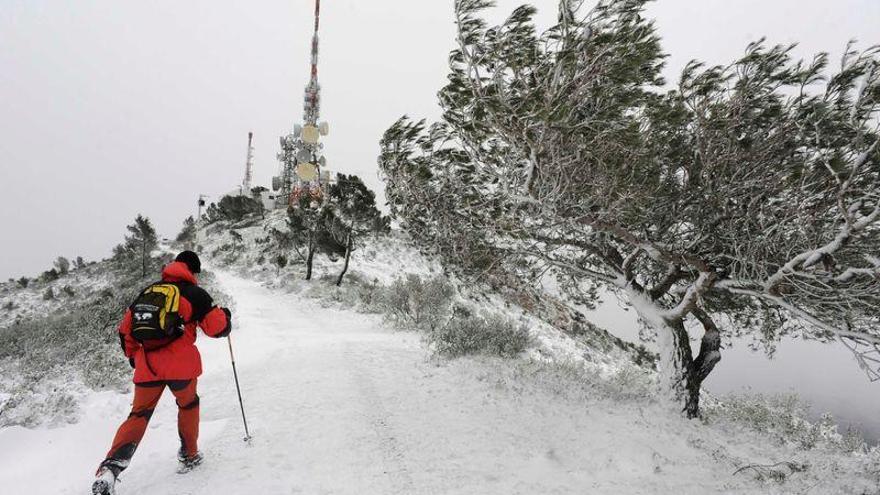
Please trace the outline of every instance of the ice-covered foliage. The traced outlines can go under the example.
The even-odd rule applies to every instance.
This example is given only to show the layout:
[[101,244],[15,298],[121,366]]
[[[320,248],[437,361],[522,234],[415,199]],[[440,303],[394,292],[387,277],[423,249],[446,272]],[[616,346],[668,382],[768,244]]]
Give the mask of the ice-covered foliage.
[[[130,379],[128,363],[122,353],[116,328],[124,311],[139,289],[156,279],[160,261],[154,251],[158,246],[155,233],[147,218],[139,217],[128,229],[126,241],[117,248],[112,259],[88,265],[79,257],[74,270],[62,262],[56,262],[53,276],[36,279],[25,285],[9,283],[0,285],[0,300],[6,301],[0,312],[0,426],[16,425],[33,426],[43,423],[59,423],[76,420],[78,414],[79,400],[90,389],[125,390]],[[144,277],[140,277],[143,269],[151,270]]]
[[[534,7],[519,7],[501,26],[489,27],[480,14],[492,1],[457,0],[458,47],[451,53],[449,83],[438,93],[443,119],[432,125],[403,118],[388,129],[383,139],[380,159],[392,211],[420,244],[434,251],[459,272],[509,287],[524,287],[551,274],[573,301],[589,305],[602,285],[635,305],[647,325],[663,334],[666,386],[690,417],[699,414],[699,386],[720,359],[721,333],[750,333],[770,342],[788,333],[826,340],[849,339],[879,345],[880,263],[880,148],[877,114],[880,109],[880,47],[858,52],[851,45],[835,70],[824,53],[808,61],[793,60],[791,46],[770,46],[762,40],[748,46],[743,57],[726,66],[688,65],[674,89],[666,89],[660,76],[664,58],[654,24],[644,15],[645,0],[604,0],[587,12],[582,2],[560,1],[558,24],[538,35],[533,24]],[[699,354],[690,349],[689,322],[703,328]]]
[[183,247],[191,249],[192,245],[195,240],[196,228],[196,221],[191,215],[184,220],[182,228],[174,240]]
[[227,195],[222,197],[219,203],[211,203],[206,210],[206,217],[209,222],[224,221],[238,222],[250,215],[261,215],[265,212],[262,202],[250,197],[237,195],[235,196]]
[[[96,286],[89,283],[78,285],[81,295],[53,298],[50,304],[40,304],[28,317],[13,320],[0,327],[0,368],[5,379],[0,382],[0,390],[7,398],[0,406],[0,426],[15,424],[31,426],[47,421],[53,422],[71,420],[76,417],[77,403],[68,391],[86,387],[96,389],[117,389],[125,387],[128,364],[121,354],[116,328],[124,308],[131,302],[127,299],[139,288],[136,282],[130,282],[101,273],[101,265],[95,265],[95,269],[84,275],[101,279]],[[44,290],[51,291],[51,286]]]
[[438,354],[449,357],[456,357],[473,354],[485,354],[503,357],[516,357],[526,350],[530,343],[529,329],[525,324],[497,314],[475,314],[467,308],[456,308],[454,315],[444,324],[432,330],[427,338]]
[[407,274],[384,288],[373,300],[376,305],[382,309],[390,321],[401,327],[423,330],[431,332],[445,325],[450,317],[453,299],[456,295],[454,287],[445,277],[439,276],[427,279],[414,274]]
[[129,233],[125,238],[124,242],[116,246],[113,250],[113,260],[118,268],[140,274],[135,276],[146,277],[148,273],[158,268],[158,264],[152,254],[158,247],[158,237],[156,231],[149,218],[139,214],[133,223],[126,227]]
[[831,415],[826,415],[816,422],[811,422],[805,419],[809,416],[809,406],[793,394],[765,396],[758,394],[739,394],[726,397],[706,408],[706,420],[711,423],[729,422],[738,424],[767,435],[779,442],[792,444],[802,449],[825,448],[839,449],[845,452],[859,452],[867,449],[861,435],[856,431],[852,430],[841,433]]

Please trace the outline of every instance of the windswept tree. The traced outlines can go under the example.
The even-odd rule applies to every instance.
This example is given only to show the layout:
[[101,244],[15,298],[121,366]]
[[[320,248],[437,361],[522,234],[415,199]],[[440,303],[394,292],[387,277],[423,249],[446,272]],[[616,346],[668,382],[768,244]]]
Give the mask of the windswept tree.
[[236,257],[238,250],[243,244],[243,237],[238,231],[234,230],[230,230],[229,232],[231,240],[231,257]]
[[375,193],[368,188],[359,177],[352,175],[338,174],[336,182],[330,186],[328,196],[329,203],[335,214],[328,229],[332,236],[345,247],[344,265],[335,285],[340,286],[349,267],[350,256],[360,238],[372,232],[386,232],[388,228],[388,222],[376,207],[375,198]]
[[185,249],[191,249],[196,239],[196,222],[192,215],[184,219],[182,229],[176,238],[176,242],[180,243]]
[[[306,271],[305,280],[311,280],[315,254],[322,252],[333,256],[345,254],[345,247],[330,233],[338,221],[333,210],[326,205],[316,208],[312,208],[312,199],[305,194],[296,206],[288,209],[288,226],[291,240],[294,248],[306,265]],[[300,249],[305,247],[305,253]]]
[[251,215],[258,215],[263,216],[264,208],[262,201],[247,196],[237,195],[228,195],[221,198],[220,203],[211,203],[206,211],[208,222],[214,222],[224,220],[234,222],[238,222]]
[[63,276],[68,274],[70,270],[71,265],[69,260],[63,256],[59,256],[54,262],[54,266],[57,270],[60,275]]
[[[833,71],[826,53],[807,61],[793,60],[790,46],[768,46],[763,40],[749,45],[743,57],[724,67],[689,63],[674,89],[665,89],[660,74],[664,59],[653,23],[644,17],[645,0],[604,0],[586,13],[577,1],[561,0],[557,25],[538,36],[532,21],[534,7],[520,7],[500,26],[489,28],[479,15],[492,1],[456,0],[458,48],[451,53],[449,83],[438,94],[444,117],[433,125],[401,119],[385,133],[380,160],[393,213],[412,234],[464,272],[487,277],[505,268],[520,281],[553,273],[569,296],[590,302],[599,286],[629,301],[659,340],[663,383],[690,418],[699,415],[699,387],[720,359],[721,335],[751,335],[770,343],[786,334],[872,346],[880,344],[880,151],[879,139],[880,67],[877,47],[859,53],[850,46]],[[699,353],[692,352],[689,334],[701,329]]]
[[113,251],[113,259],[125,265],[129,265],[133,262],[138,264],[141,269],[141,277],[146,277],[152,258],[151,254],[158,246],[158,239],[157,234],[149,218],[139,214],[136,218],[133,224],[126,226],[130,235],[126,235],[123,243],[116,246]]

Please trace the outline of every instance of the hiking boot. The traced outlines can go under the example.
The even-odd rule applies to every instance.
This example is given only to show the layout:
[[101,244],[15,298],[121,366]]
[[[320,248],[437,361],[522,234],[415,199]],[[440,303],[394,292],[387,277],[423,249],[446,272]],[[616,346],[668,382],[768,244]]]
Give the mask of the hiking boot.
[[92,486],[92,495],[115,495],[115,486],[117,479],[117,474],[111,467],[105,466],[101,466],[96,474],[96,479]]
[[186,454],[185,450],[181,448],[178,452],[178,460],[180,464],[178,469],[178,473],[183,474],[190,471],[202,463],[203,459],[203,455],[199,452],[190,456]]

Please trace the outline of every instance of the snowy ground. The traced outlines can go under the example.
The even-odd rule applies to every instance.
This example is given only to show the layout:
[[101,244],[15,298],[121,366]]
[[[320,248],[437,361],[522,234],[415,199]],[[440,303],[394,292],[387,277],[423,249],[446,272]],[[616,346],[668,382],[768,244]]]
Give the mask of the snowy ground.
[[[163,397],[141,448],[119,486],[119,494],[382,494],[723,493],[793,493],[814,485],[817,493],[853,493],[844,478],[797,479],[787,485],[765,484],[732,472],[745,461],[764,463],[788,460],[797,453],[770,446],[750,432],[726,432],[682,419],[650,404],[565,395],[518,372],[514,363],[487,359],[465,359],[448,362],[432,360],[416,334],[389,330],[376,317],[331,309],[220,271],[217,282],[236,300],[237,327],[233,337],[253,441],[245,445],[225,340],[200,339],[206,370],[198,388],[202,399],[202,447],[207,463],[188,475],[176,475],[176,409],[170,395]],[[105,392],[91,396],[81,423],[53,429],[0,429],[0,487],[22,487],[29,494],[84,494],[118,424],[126,415],[130,396]]]

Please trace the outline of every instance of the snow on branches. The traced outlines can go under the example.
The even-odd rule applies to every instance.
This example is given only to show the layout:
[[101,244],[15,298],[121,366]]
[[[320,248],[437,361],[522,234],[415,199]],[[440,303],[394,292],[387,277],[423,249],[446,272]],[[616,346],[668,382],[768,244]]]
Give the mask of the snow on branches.
[[[720,333],[751,334],[769,342],[791,333],[822,339],[849,339],[871,345],[880,344],[880,137],[880,47],[857,52],[851,45],[833,72],[824,53],[806,62],[791,59],[791,46],[768,46],[763,39],[748,46],[743,57],[726,66],[708,67],[694,61],[685,68],[678,84],[669,90],[660,76],[664,58],[654,24],[643,17],[644,0],[605,0],[586,13],[577,1],[561,0],[558,24],[539,36],[534,30],[532,7],[518,8],[502,25],[488,28],[479,13],[491,3],[480,0],[457,0],[458,48],[451,54],[449,84],[438,93],[444,118],[432,126],[402,118],[385,133],[380,160],[393,212],[411,232],[461,270],[479,276],[505,269],[524,281],[554,274],[574,298],[603,285],[628,299],[664,340],[669,389],[691,417],[699,414],[699,387],[720,358]],[[694,358],[689,342],[689,321],[704,328],[699,354]]]

